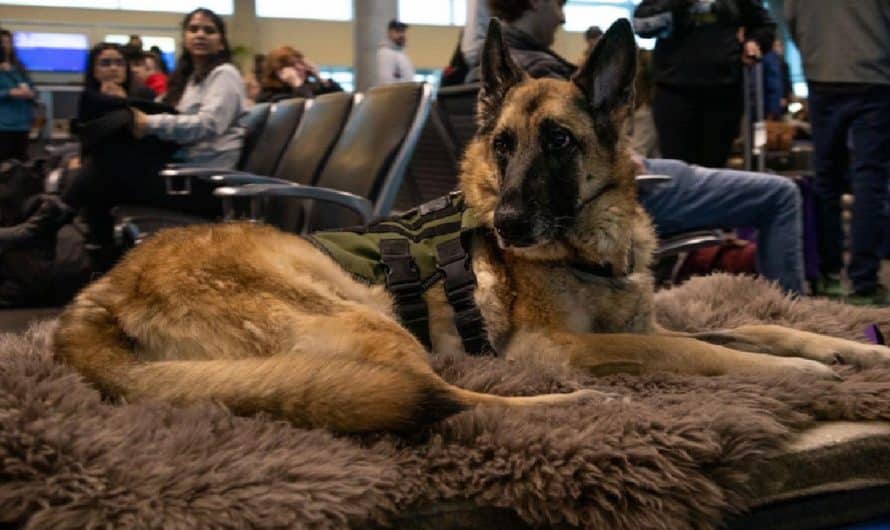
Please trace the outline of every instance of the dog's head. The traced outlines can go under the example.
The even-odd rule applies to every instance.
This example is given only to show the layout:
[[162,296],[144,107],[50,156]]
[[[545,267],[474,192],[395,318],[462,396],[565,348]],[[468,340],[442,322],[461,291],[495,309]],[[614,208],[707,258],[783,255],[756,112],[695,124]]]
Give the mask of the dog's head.
[[576,75],[569,81],[550,79],[531,79],[515,64],[502,40],[499,21],[491,20],[482,58],[482,85],[477,106],[479,130],[464,159],[461,184],[468,201],[482,222],[495,230],[500,247],[531,258],[544,259],[562,258],[573,253],[572,249],[588,239],[598,223],[596,218],[620,211],[625,212],[635,204],[635,188],[632,162],[622,147],[622,125],[630,106],[636,65],[636,48],[630,24],[624,19],[612,25]]

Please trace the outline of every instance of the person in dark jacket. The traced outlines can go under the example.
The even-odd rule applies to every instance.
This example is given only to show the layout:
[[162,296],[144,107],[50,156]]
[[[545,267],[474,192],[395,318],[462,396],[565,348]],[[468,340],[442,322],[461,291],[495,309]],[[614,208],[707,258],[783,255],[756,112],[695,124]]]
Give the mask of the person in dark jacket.
[[84,88],[79,101],[77,121],[82,122],[90,121],[112,110],[126,107],[128,100],[152,100],[157,96],[152,90],[137,81],[130,70],[124,48],[117,44],[104,42],[93,47],[88,56],[84,79]]
[[333,80],[322,78],[316,66],[297,50],[289,46],[282,46],[271,51],[265,56],[260,83],[261,90],[255,102],[272,102],[284,99],[296,97],[310,98],[323,94],[343,91],[342,87]]
[[852,302],[887,304],[890,300],[886,287],[878,283],[882,236],[888,229],[888,218],[885,210],[890,163],[890,3],[886,0],[858,0],[854,2],[838,2],[834,0],[785,0],[785,13],[790,31],[800,50],[809,90],[809,108],[814,148],[815,189],[819,207],[820,259],[826,292],[840,285],[840,273],[844,267],[840,200],[848,170],[854,198],[851,226],[851,254],[846,270],[853,287]]
[[721,167],[726,163],[732,143],[738,134],[744,107],[742,80],[742,64],[752,64],[771,48],[775,32],[775,24],[760,0],[643,0],[634,11],[634,26],[640,36],[646,38],[657,37],[653,58],[655,80],[657,87],[653,109],[663,156],[706,166]]

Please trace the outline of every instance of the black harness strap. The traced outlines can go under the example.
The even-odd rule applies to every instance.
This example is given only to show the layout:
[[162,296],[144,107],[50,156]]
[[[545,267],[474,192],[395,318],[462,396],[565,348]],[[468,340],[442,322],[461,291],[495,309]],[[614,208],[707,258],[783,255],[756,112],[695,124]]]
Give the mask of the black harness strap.
[[477,355],[495,352],[488,341],[483,318],[473,296],[476,285],[476,277],[472,270],[470,259],[463,246],[461,236],[436,245],[437,267],[445,275],[444,286],[446,296],[454,311],[455,324],[466,352],[473,355]]
[[410,253],[410,244],[408,240],[397,238],[380,240],[381,259],[386,268],[386,287],[395,299],[396,310],[403,325],[429,350],[431,346],[428,311],[426,303],[422,297],[423,290],[420,279],[420,274],[413,257]]

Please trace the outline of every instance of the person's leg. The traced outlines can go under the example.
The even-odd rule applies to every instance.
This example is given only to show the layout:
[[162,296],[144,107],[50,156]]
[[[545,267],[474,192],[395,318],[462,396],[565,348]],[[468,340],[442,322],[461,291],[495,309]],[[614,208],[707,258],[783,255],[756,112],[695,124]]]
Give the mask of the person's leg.
[[817,223],[819,238],[820,271],[824,275],[839,274],[843,268],[841,214],[840,200],[844,185],[843,176],[848,164],[848,155],[846,147],[847,131],[847,118],[844,112],[843,96],[811,90],[809,97],[809,109],[812,126],[813,146],[814,187],[817,203]]
[[776,175],[692,166],[676,160],[649,159],[645,162],[650,173],[670,175],[672,180],[641,197],[642,204],[653,220],[660,236],[707,228],[734,228],[744,226],[752,226],[758,229],[758,267],[761,274],[768,279],[777,281],[782,288],[790,292],[803,293],[802,216],[802,202],[796,185],[789,179]]
[[701,127],[701,117],[696,105],[695,99],[684,92],[661,86],[657,86],[653,102],[653,115],[662,157],[681,160],[691,160],[698,157],[697,132]]
[[716,87],[701,94],[701,112],[702,126],[696,131],[699,148],[699,154],[693,163],[706,167],[713,167],[717,168],[725,166],[735,140],[739,136],[741,122],[744,111],[743,91],[739,84],[726,87]]
[[855,97],[861,101],[856,104],[858,111],[851,125],[853,144],[852,187],[854,198],[851,227],[851,256],[848,272],[855,293],[867,293],[875,290],[878,284],[878,271],[880,267],[882,244],[887,222],[885,207],[887,195],[888,175],[890,171],[890,89],[876,87],[867,94]]
[[11,159],[16,159],[22,161],[28,160],[28,131],[0,131],[0,162]]

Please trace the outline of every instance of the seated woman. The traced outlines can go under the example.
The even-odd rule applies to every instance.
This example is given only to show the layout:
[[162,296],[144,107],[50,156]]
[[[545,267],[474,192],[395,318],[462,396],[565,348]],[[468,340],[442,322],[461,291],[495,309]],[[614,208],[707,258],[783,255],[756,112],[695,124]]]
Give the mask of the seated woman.
[[127,99],[144,100],[152,100],[156,97],[153,92],[134,78],[126,60],[123,48],[118,44],[103,42],[93,47],[88,56],[84,82],[84,89],[81,95],[78,110],[77,123],[82,124],[105,114],[110,110],[127,107]]
[[211,196],[167,197],[163,179],[157,174],[167,163],[173,161],[224,169],[234,168],[240,156],[244,133],[240,120],[245,108],[245,95],[240,73],[231,63],[231,54],[222,19],[210,10],[196,9],[185,16],[182,25],[184,51],[170,80],[167,93],[161,104],[128,96],[129,80],[123,55],[109,50],[100,50],[88,71],[88,79],[79,114],[82,145],[82,167],[61,194],[61,201],[51,201],[24,224],[31,237],[43,237],[61,227],[59,208],[75,211],[85,209],[93,247],[106,250],[95,266],[101,269],[112,264],[114,257],[110,209],[115,205],[124,203],[173,208],[210,217],[219,212],[219,202]]
[[289,46],[283,46],[273,50],[265,57],[262,76],[260,80],[261,92],[256,98],[256,102],[272,102],[287,98],[300,97],[308,98],[327,93],[343,91],[342,87],[334,81],[322,78],[316,66],[300,52]]

